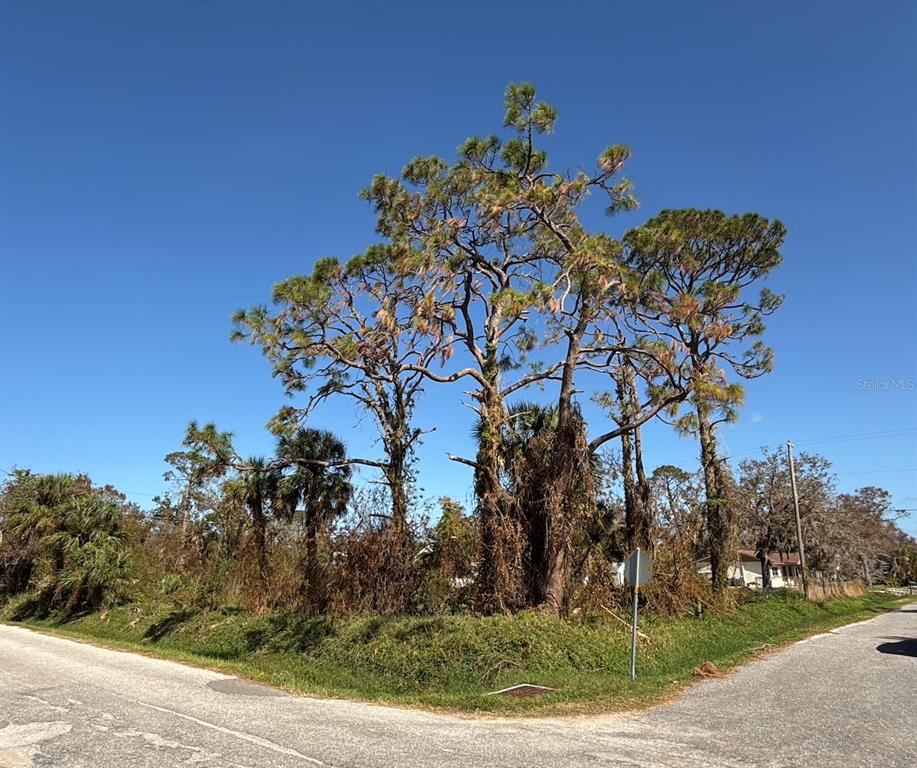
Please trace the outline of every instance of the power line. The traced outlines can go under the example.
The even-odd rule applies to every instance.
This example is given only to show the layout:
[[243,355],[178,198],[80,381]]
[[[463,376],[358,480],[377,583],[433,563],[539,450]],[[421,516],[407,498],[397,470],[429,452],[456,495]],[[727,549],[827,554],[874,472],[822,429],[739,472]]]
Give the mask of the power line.
[[844,435],[822,438],[802,440],[795,444],[812,443],[829,443],[875,439],[890,437],[903,437],[911,435],[917,435],[917,428],[909,428],[880,432],[867,433]]
[[834,473],[839,475],[850,474],[867,474],[886,473],[909,472],[917,472],[917,468],[904,468],[900,469],[890,469],[868,470],[839,471]]
[[917,425],[886,430],[877,430],[865,432],[853,433],[848,433],[837,435],[833,435],[816,438],[809,438],[805,441],[840,439],[845,438],[861,437],[875,435],[884,435],[902,432],[912,432],[917,431]]
[[[917,428],[904,428],[900,429],[875,432],[855,433],[818,438],[809,438],[797,441],[793,441],[794,445],[830,444],[842,442],[864,440],[901,437],[913,435],[917,436]],[[737,453],[733,453],[724,458],[731,459],[760,453],[760,448]]]

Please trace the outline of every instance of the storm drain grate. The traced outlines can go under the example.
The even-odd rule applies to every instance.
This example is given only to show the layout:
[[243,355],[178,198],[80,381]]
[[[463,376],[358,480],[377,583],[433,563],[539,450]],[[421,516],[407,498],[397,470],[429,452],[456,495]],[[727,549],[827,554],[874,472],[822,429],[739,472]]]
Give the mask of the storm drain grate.
[[548,687],[529,684],[520,684],[486,694],[487,696],[495,695],[517,697],[533,697],[554,691],[555,689]]

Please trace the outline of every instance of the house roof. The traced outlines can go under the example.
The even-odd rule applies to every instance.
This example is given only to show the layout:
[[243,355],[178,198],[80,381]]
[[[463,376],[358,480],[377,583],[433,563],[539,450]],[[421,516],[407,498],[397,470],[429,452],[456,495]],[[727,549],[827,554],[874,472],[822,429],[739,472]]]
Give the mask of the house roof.
[[[786,553],[772,552],[767,556],[772,566],[791,565],[800,565],[800,559],[798,553]],[[742,561],[747,562],[753,562],[757,563],[759,559],[754,549],[743,548],[739,550],[738,554]],[[698,559],[697,563],[709,562],[709,556]]]
[[[770,552],[768,558],[773,566],[782,565],[800,565],[800,558],[798,553],[790,553]],[[755,550],[740,550],[743,554],[747,553],[752,558],[757,561],[757,556]]]

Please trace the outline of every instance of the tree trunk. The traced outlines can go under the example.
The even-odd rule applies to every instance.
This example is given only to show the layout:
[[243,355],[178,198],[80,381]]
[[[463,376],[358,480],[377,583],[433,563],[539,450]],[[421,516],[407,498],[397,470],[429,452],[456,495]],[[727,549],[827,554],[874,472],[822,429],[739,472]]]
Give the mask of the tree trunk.
[[[539,606],[545,602],[546,577],[549,569],[547,560],[548,528],[549,523],[547,510],[544,477],[541,482],[534,488],[530,482],[522,491],[522,499],[517,499],[523,518],[523,529],[526,540],[526,555],[524,563],[525,570],[524,579],[526,591],[526,604],[530,606]],[[543,444],[534,449],[550,450],[550,447]],[[533,465],[538,468],[542,467],[543,461]]]
[[176,563],[178,571],[184,570],[190,545],[191,533],[191,519],[190,498],[189,487],[185,491],[182,495],[181,506],[182,515],[181,532],[182,545]]
[[714,591],[719,591],[728,585],[728,552],[731,529],[730,513],[725,495],[726,490],[716,446],[714,431],[705,408],[698,404],[696,410],[706,497],[705,510],[707,541],[711,567],[711,583]]
[[263,508],[263,497],[257,493],[251,500],[251,511],[253,527],[253,535],[259,578],[262,587],[266,590],[268,585],[268,566],[266,540],[266,520]]
[[391,498],[391,519],[393,530],[398,534],[399,538],[403,537],[402,543],[407,543],[410,533],[408,521],[409,507],[409,481],[407,465],[408,461],[408,448],[399,442],[391,442],[387,449],[387,461],[383,473],[390,490]]
[[404,391],[397,374],[392,375],[395,390],[391,407],[386,406],[383,411],[384,417],[383,439],[386,456],[386,465],[382,470],[390,490],[392,523],[399,530],[407,530],[410,479],[409,474],[409,465],[411,446],[409,435],[410,431],[410,417],[409,406],[405,404]]
[[624,492],[625,514],[625,544],[628,551],[633,551],[637,546],[648,552],[653,549],[651,520],[649,518],[650,486],[646,476],[642,458],[642,446],[639,427],[632,433],[626,433],[621,436],[622,459],[622,479]]
[[190,544],[190,533],[191,519],[190,508],[188,504],[184,504],[182,512],[182,542],[183,548],[187,549]]
[[544,594],[543,608],[554,615],[559,615],[565,611],[569,584],[568,575],[568,548],[560,541],[550,554],[548,562],[548,569]]
[[591,477],[587,444],[581,423],[571,407],[559,415],[553,450],[553,465],[556,471],[546,499],[547,513],[544,586],[543,609],[556,615],[565,611],[567,602],[569,582],[569,552],[572,534],[578,514],[588,499],[582,498],[584,490],[580,481],[585,477],[588,481]]
[[637,545],[638,538],[637,533],[639,516],[636,508],[638,503],[633,468],[633,450],[631,433],[627,432],[621,435],[621,461],[622,481],[624,497],[625,519],[625,547],[628,552],[632,551]]
[[[650,503],[650,486],[646,476],[642,456],[642,442],[640,428],[638,427],[631,432],[621,434],[622,461],[622,477],[625,505],[625,531],[626,547],[629,552],[638,547],[648,551],[652,550],[651,522],[649,518]],[[639,408],[633,370],[625,361],[618,369],[616,377],[618,402],[620,411],[621,423],[626,424],[633,421]]]
[[408,510],[408,497],[405,485],[405,480],[401,470],[394,468],[385,472],[389,485],[391,496],[391,514],[393,527],[399,530],[406,530],[407,526]]
[[595,504],[595,497],[590,448],[584,425],[574,403],[574,376],[579,355],[581,338],[587,326],[584,315],[568,338],[568,346],[561,381],[557,412],[557,425],[551,453],[553,473],[546,485],[545,503],[546,509],[546,530],[543,610],[558,615],[566,610],[570,581],[570,550],[573,533],[587,508]]
[[770,562],[766,548],[759,548],[758,552],[756,553],[760,564],[762,576],[762,591],[770,591],[772,587],[771,567]]
[[319,561],[319,543],[321,532],[320,512],[306,507],[306,543],[303,567],[306,587],[306,597],[309,608],[316,613],[324,611],[327,606],[327,597],[321,565]]
[[390,538],[386,545],[386,556],[384,566],[389,583],[384,610],[391,612],[403,612],[410,609],[416,590],[414,579],[416,571],[412,564],[413,550],[412,534],[408,519],[409,505],[409,476],[407,468],[408,449],[400,442],[389,443],[387,451],[387,465],[383,470],[391,495],[391,520],[387,532]]
[[480,442],[478,448],[474,478],[474,486],[478,509],[479,537],[478,568],[476,590],[476,609],[483,614],[507,612],[511,604],[513,591],[512,582],[511,563],[507,561],[507,546],[512,537],[512,531],[506,529],[511,523],[504,513],[501,480],[502,459],[500,448],[500,431],[506,417],[505,408],[495,383],[484,388],[479,394],[480,412]]
[[642,454],[642,442],[641,427],[636,427],[634,431],[634,461],[636,473],[636,487],[638,503],[638,510],[640,522],[638,529],[638,546],[655,552],[655,543],[653,539],[653,521],[651,515],[651,487],[645,472]]

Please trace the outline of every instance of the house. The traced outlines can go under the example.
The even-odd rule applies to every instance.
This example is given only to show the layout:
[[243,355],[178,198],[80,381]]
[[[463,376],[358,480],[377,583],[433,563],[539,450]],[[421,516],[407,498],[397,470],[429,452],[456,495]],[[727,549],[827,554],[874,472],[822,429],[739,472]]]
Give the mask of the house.
[[612,583],[617,586],[621,586],[625,584],[624,574],[625,568],[625,563],[622,561],[614,561],[610,563],[612,571]]
[[[729,565],[728,577],[731,584],[756,589],[763,588],[762,565],[754,549],[740,549],[734,562]],[[800,560],[798,553],[785,553],[771,552],[768,557],[768,564],[771,574],[771,584],[772,588],[787,587],[796,587],[801,584]],[[696,561],[698,573],[710,578],[711,571],[709,556]]]

